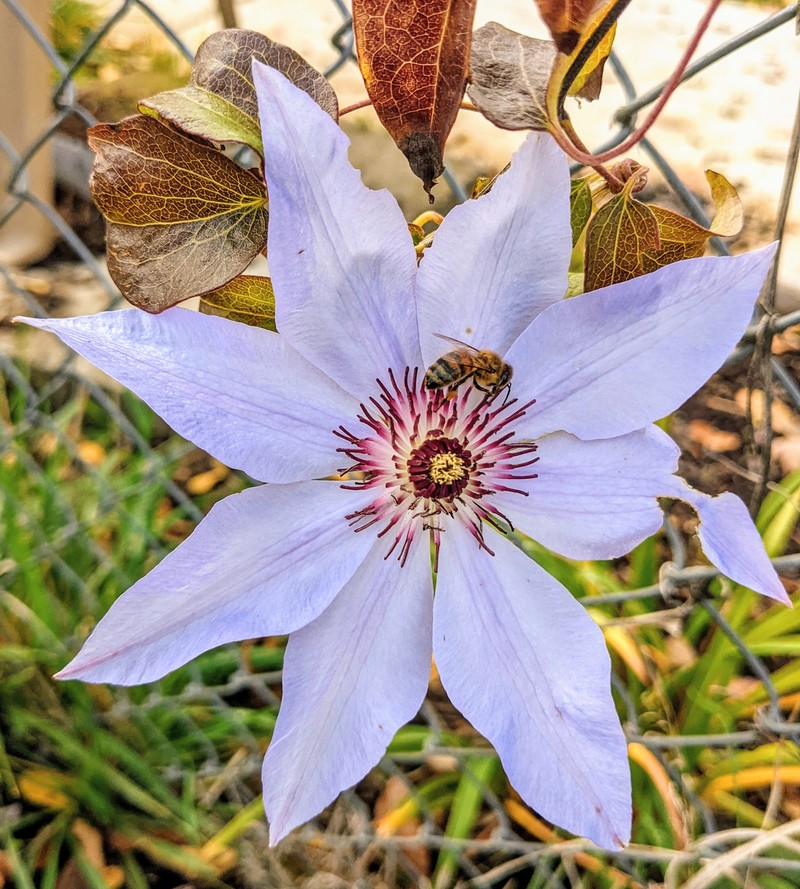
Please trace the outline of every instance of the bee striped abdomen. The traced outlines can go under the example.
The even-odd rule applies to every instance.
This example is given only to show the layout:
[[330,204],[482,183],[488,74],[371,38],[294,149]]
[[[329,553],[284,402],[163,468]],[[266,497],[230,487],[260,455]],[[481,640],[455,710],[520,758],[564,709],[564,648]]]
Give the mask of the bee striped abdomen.
[[424,379],[424,386],[428,389],[437,389],[457,385],[468,377],[476,369],[472,367],[465,368],[462,356],[457,352],[449,352],[439,358],[427,369]]

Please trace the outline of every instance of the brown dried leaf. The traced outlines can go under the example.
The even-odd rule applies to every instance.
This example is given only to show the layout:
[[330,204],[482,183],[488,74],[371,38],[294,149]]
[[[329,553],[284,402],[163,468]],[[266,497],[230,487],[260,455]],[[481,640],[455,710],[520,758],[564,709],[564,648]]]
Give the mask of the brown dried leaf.
[[23,798],[34,805],[46,808],[61,809],[67,808],[70,804],[71,798],[65,791],[75,782],[69,777],[53,769],[42,767],[32,767],[21,773],[18,779],[19,791]]
[[533,38],[508,29],[495,22],[490,22],[474,32],[470,64],[470,81],[467,87],[468,97],[493,124],[504,129],[550,129],[545,100],[546,91],[556,53],[555,45],[550,41]]
[[114,125],[101,124],[89,130],[89,143],[96,156],[90,185],[95,201],[109,223],[107,235],[109,272],[126,299],[149,312],[159,312],[191,296],[216,289],[241,273],[264,247],[266,236],[266,191],[260,176],[242,169],[218,151],[186,137],[145,116],[134,116]]
[[[506,28],[492,21],[473,34],[469,81],[467,91],[471,100],[487,118],[501,128],[554,130],[560,123],[548,110],[548,94],[553,88],[553,74],[557,68],[564,77],[570,66],[560,70],[561,58],[553,41],[532,38]],[[592,100],[598,97],[601,89],[603,67],[612,47],[615,31],[615,25],[590,52],[569,85],[568,94]]]
[[780,356],[789,353],[800,352],[800,326],[795,326],[776,335],[773,340],[773,354]]
[[596,0],[535,0],[541,15],[551,34],[559,52],[568,55],[576,48],[586,25],[596,5]]
[[428,194],[444,169],[442,158],[445,142],[458,112],[466,81],[471,30],[477,0],[353,0],[353,20],[361,72],[370,98],[380,120],[406,157],[412,170],[421,179]]
[[231,470],[226,466],[218,461],[212,459],[211,468],[193,475],[186,481],[186,491],[192,496],[200,496],[206,494],[223,481],[229,477]]
[[106,450],[100,443],[90,440],[85,439],[78,442],[77,447],[77,455],[83,462],[91,466],[98,467],[102,465],[107,456]]
[[335,121],[338,117],[338,104],[335,92],[326,79],[293,50],[256,32],[243,29],[228,29],[214,33],[202,43],[197,52],[190,81],[185,87],[160,93],[142,101],[138,107],[142,113],[166,120],[188,133],[210,140],[241,142],[263,155],[257,100],[251,69],[253,59],[280,71],[297,86],[307,92]]
[[[684,668],[692,666],[697,660],[698,656],[696,651],[684,636],[667,636],[664,642],[670,671],[677,668]],[[664,672],[668,672],[665,668]]]
[[200,297],[200,312],[225,318],[269,330],[275,331],[275,296],[271,281],[268,277],[242,275],[232,280],[222,287]]

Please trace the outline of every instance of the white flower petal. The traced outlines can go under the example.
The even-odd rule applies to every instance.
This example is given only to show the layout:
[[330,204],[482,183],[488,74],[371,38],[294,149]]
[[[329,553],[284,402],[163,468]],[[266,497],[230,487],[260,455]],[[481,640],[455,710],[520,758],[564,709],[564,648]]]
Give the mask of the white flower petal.
[[419,365],[419,341],[413,298],[416,257],[409,231],[398,205],[388,191],[370,191],[347,159],[348,139],[330,117],[309,96],[276,71],[255,62],[253,67],[261,120],[269,201],[268,256],[276,297],[277,329],[308,359],[360,400],[378,377],[385,378],[387,369]]
[[566,433],[555,433],[537,440],[539,461],[529,468],[538,477],[527,480],[509,480],[509,485],[526,491],[527,496],[502,491],[492,498],[492,503],[512,522],[513,526],[561,555],[575,559],[607,559],[624,555],[662,526],[663,516],[657,500],[677,467],[679,448],[668,436],[653,426],[618,438],[584,441]]
[[647,275],[556,303],[540,315],[512,346],[505,358],[514,370],[513,393],[525,400],[535,396],[536,403],[517,426],[519,436],[536,438],[549,432],[563,430],[585,439],[611,438],[640,429],[675,410],[719,368],[745,330],[776,247],[772,246],[735,257],[707,257],[676,262]]
[[610,693],[610,661],[601,632],[582,607],[558,582],[500,535],[490,539],[497,557],[487,556],[458,522],[452,522],[444,536],[434,607],[434,654],[444,687],[456,707],[495,746],[512,785],[527,803],[548,820],[603,847],[618,848],[629,840],[631,821],[631,789],[626,744]]
[[319,619],[290,637],[284,662],[284,694],[273,738],[266,754],[263,773],[264,801],[270,827],[270,843],[274,845],[293,828],[317,814],[342,791],[360,780],[384,753],[395,732],[416,714],[425,697],[430,669],[431,643],[432,584],[429,549],[426,538],[412,547],[404,567],[393,557],[386,558],[387,544],[373,539],[373,547],[362,566]]
[[702,493],[692,488],[680,478],[672,477],[669,488],[662,491],[663,495],[681,499],[689,503],[697,512],[700,522],[697,533],[704,553],[714,566],[723,574],[739,584],[788,605],[792,604],[774,568],[770,562],[759,534],[744,504],[739,497],[729,492],[713,497]]
[[155,680],[207,650],[227,642],[292,632],[316,618],[359,568],[371,544],[369,536],[352,532],[344,515],[365,505],[365,494],[342,490],[335,482],[309,482],[283,485],[264,485],[230,496],[217,504],[186,541],[118,599],[95,629],[75,659],[60,673],[58,678],[131,685]]
[[278,334],[176,307],[156,316],[137,310],[126,310],[64,320],[17,319],[58,335],[65,343],[145,400],[174,430],[231,467],[243,470],[256,479],[274,482],[290,482],[333,474],[342,463],[335,449],[342,443],[331,431],[355,414],[358,406],[348,394],[295,351]]
[[565,295],[571,244],[569,212],[569,174],[565,156],[548,134],[532,132],[512,159],[510,169],[501,175],[487,194],[453,208],[435,234],[433,243],[424,253],[417,279],[417,300],[423,355],[428,365],[448,348],[434,333],[443,333],[482,349],[489,349],[502,354],[542,310]]

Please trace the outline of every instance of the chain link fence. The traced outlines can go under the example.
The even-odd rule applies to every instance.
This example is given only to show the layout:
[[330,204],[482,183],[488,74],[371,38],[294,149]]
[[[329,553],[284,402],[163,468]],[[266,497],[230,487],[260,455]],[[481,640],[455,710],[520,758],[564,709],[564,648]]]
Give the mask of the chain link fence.
[[[129,14],[145,15],[186,60],[191,53],[151,5],[136,0],[107,4],[69,59],[58,52],[46,19],[24,3],[1,0],[4,39],[47,61],[46,110],[33,132],[0,131],[4,192],[0,199],[0,296],[2,300],[0,369],[5,385],[0,397],[0,608],[12,626],[34,626],[37,599],[28,593],[42,575],[63,601],[96,620],[114,597],[166,554],[200,517],[207,504],[244,483],[171,435],[146,410],[67,354],[10,326],[13,314],[73,314],[62,280],[81,293],[81,311],[111,308],[121,300],[107,274],[85,183],[91,159],[85,144],[62,136],[96,122],[93,110],[82,101],[81,78],[102,51],[105,39]],[[446,831],[433,803],[419,792],[420,776],[450,769],[467,776],[476,761],[494,754],[471,734],[463,746],[452,743],[452,727],[460,725],[435,685],[417,723],[426,731],[418,748],[391,750],[377,771],[383,776],[345,794],[322,818],[296,832],[279,853],[266,852],[264,825],[255,817],[240,841],[236,886],[290,885],[298,879],[285,850],[302,848],[316,868],[355,885],[425,885],[421,856],[452,850],[455,874],[466,887],[580,885],[591,869],[584,855],[614,868],[611,885],[646,885],[649,880],[701,889],[777,873],[790,885],[800,885],[800,816],[774,818],[783,788],[776,779],[768,796],[764,827],[737,827],[698,793],[682,762],[700,750],[744,751],[773,741],[793,745],[800,728],[775,673],[706,590],[715,577],[713,569],[691,566],[682,535],[667,519],[663,539],[669,553],[657,583],[642,588],[589,594],[581,601],[622,625],[632,620],[631,603],[643,603],[639,619],[678,635],[701,613],[711,635],[724,636],[763,694],[748,716],[723,733],[677,735],[653,729],[624,680],[614,678],[630,742],[643,746],[661,765],[688,820],[702,825],[701,837],[676,848],[634,845],[616,854],[601,853],[579,840],[555,843],[535,837],[509,806],[480,782],[482,817],[468,837]],[[239,645],[188,666],[179,679],[137,690],[112,690],[99,718],[105,727],[145,718],[153,742],[174,754],[163,772],[180,787],[184,768],[193,768],[204,787],[204,807],[224,798],[235,810],[249,807],[257,797],[261,754],[270,731],[257,712],[274,713],[279,703],[280,666]],[[776,273],[768,280],[761,310],[728,365],[749,362],[748,381],[769,393],[777,390],[800,413],[800,393],[793,356],[772,351],[772,338],[800,322],[800,311],[775,314]],[[659,97],[662,83],[640,90],[616,54],[610,65],[627,98],[615,115],[616,133],[600,150],[619,144],[634,128],[637,114]],[[761,24],[730,38],[689,67],[685,81],[776,28],[792,28],[799,18],[796,4],[766,16]],[[373,802],[388,778],[416,801],[411,834],[376,828]],[[708,226],[703,208],[654,141],[647,138],[641,145],[692,218]],[[329,37],[337,55],[325,74],[356,62],[348,6],[331,0],[341,24]],[[800,145],[800,105],[795,114],[774,236],[782,238]],[[25,227],[50,256],[41,276],[3,249]],[[759,440],[762,468],[754,483],[758,498],[769,488],[771,428],[767,409]],[[52,639],[56,654],[75,650],[86,624],[75,628],[65,618],[65,637]],[[784,577],[800,574],[800,553],[774,559]],[[224,741],[206,732],[210,712],[223,719]],[[457,200],[464,200],[467,186],[448,174],[446,182]],[[221,20],[235,23],[236,6],[220,4]],[[3,811],[8,824],[18,811],[11,802]],[[56,158],[55,192],[48,180]]]

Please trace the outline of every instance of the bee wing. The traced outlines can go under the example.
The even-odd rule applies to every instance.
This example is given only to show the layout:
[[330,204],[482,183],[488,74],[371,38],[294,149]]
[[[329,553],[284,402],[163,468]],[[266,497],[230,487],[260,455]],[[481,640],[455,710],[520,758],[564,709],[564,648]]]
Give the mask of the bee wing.
[[464,342],[441,333],[434,333],[433,335],[457,347],[466,349],[475,354],[476,354],[480,351],[473,346]]

